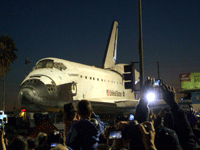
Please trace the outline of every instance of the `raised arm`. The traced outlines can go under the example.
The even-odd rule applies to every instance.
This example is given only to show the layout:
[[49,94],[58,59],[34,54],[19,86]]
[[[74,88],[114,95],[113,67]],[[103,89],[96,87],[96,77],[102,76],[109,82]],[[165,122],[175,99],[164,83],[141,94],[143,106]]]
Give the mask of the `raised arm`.
[[148,121],[149,119],[149,113],[148,102],[149,104],[147,97],[146,97],[148,92],[152,90],[153,88],[154,90],[153,86],[153,82],[154,84],[155,79],[151,78],[148,78],[143,87],[141,92],[141,96],[138,104],[136,107],[135,120],[136,120],[140,123],[145,122],[143,121]]
[[161,89],[163,94],[163,98],[166,103],[171,107],[171,111],[173,115],[174,124],[174,128],[176,132],[179,139],[180,144],[183,149],[189,149],[191,150],[196,149],[196,139],[193,132],[191,127],[185,114],[183,110],[179,108],[179,107],[176,101],[176,94],[175,89],[168,85],[163,83],[161,86]]
[[1,129],[0,130],[1,141],[0,144],[0,149],[5,150],[6,150],[6,148],[3,137],[4,133],[4,128],[3,128]]

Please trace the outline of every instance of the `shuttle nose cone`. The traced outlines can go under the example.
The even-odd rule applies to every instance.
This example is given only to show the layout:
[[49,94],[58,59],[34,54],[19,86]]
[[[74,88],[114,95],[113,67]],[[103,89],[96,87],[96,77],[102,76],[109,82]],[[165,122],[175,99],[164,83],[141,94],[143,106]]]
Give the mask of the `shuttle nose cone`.
[[37,95],[38,95],[36,91],[34,89],[24,88],[20,90],[18,97],[18,99],[22,106],[23,107],[27,105],[29,105],[33,104],[36,99]]

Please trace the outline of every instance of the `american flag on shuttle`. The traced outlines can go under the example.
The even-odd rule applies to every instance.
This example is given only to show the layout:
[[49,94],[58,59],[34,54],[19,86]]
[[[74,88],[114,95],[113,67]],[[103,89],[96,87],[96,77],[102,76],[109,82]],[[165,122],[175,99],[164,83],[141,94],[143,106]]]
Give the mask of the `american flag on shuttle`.
[[110,90],[108,90],[106,92],[108,97],[109,95],[110,97]]

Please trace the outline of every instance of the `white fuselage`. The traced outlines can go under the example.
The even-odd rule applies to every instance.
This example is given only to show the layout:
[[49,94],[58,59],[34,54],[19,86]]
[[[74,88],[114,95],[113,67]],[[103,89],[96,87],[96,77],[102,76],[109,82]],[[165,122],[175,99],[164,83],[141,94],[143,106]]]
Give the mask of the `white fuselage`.
[[[54,105],[58,107],[62,107],[64,103],[68,103],[72,100],[74,101],[78,100],[86,99],[92,102],[105,103],[112,103],[131,100],[135,100],[135,96],[131,89],[124,89],[123,72],[123,68],[124,64],[118,64],[116,68],[113,68],[114,70],[98,68],[93,66],[90,66],[61,59],[55,58],[44,58],[36,63],[36,68],[34,68],[22,83],[20,88],[23,95],[23,91],[28,88],[32,90],[30,93],[38,93],[33,91],[37,91],[41,94],[31,94],[25,98],[30,100],[34,98],[34,103],[40,101],[39,105],[46,105],[49,107],[53,107]],[[41,67],[40,63],[46,60],[50,60],[57,64],[62,64],[66,69],[60,69],[53,67],[48,67],[50,65],[45,64],[47,67]],[[72,84],[72,83],[76,85],[72,99],[66,97],[66,95],[73,91],[73,88],[62,88],[68,84]],[[33,82],[38,82],[44,86],[43,88],[40,88],[45,92],[40,93],[41,90],[37,90],[34,88],[40,87]],[[50,86],[51,89],[47,88],[47,93],[44,89],[45,85],[46,86]],[[63,96],[59,93],[68,93]],[[55,86],[55,90],[51,88]],[[44,100],[44,103],[40,102]],[[28,98],[27,97],[32,97]]]

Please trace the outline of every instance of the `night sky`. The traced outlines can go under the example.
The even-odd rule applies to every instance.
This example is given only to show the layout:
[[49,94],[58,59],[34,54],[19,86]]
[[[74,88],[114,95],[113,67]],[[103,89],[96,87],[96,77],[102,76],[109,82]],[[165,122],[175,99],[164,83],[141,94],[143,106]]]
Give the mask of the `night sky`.
[[[113,20],[117,20],[119,25],[117,63],[130,63],[130,61],[139,61],[138,48],[137,42],[138,38],[138,9],[137,0],[62,0],[58,1],[52,0],[36,0],[32,1],[18,0],[5,0],[0,2],[0,34],[6,34],[11,37],[14,41],[18,50],[16,53],[18,57],[11,66],[11,70],[6,76],[6,110],[12,110],[15,102],[15,107],[20,108],[17,98],[19,87],[25,76],[25,57],[28,57],[31,64],[28,64],[27,72],[29,72],[37,61],[45,57],[55,57],[64,59],[89,65],[101,66],[110,30]],[[167,83],[175,87],[180,91],[180,85],[179,74],[183,73],[200,72],[200,63],[199,59],[200,45],[200,0],[168,0],[166,1],[162,0],[158,1],[152,0],[142,0],[142,15],[144,66],[144,72],[145,78],[149,76],[157,78],[157,62],[159,62],[160,70],[160,77]],[[3,87],[1,81],[0,94],[0,104],[3,98]],[[139,71],[139,65],[136,65],[137,70]]]

